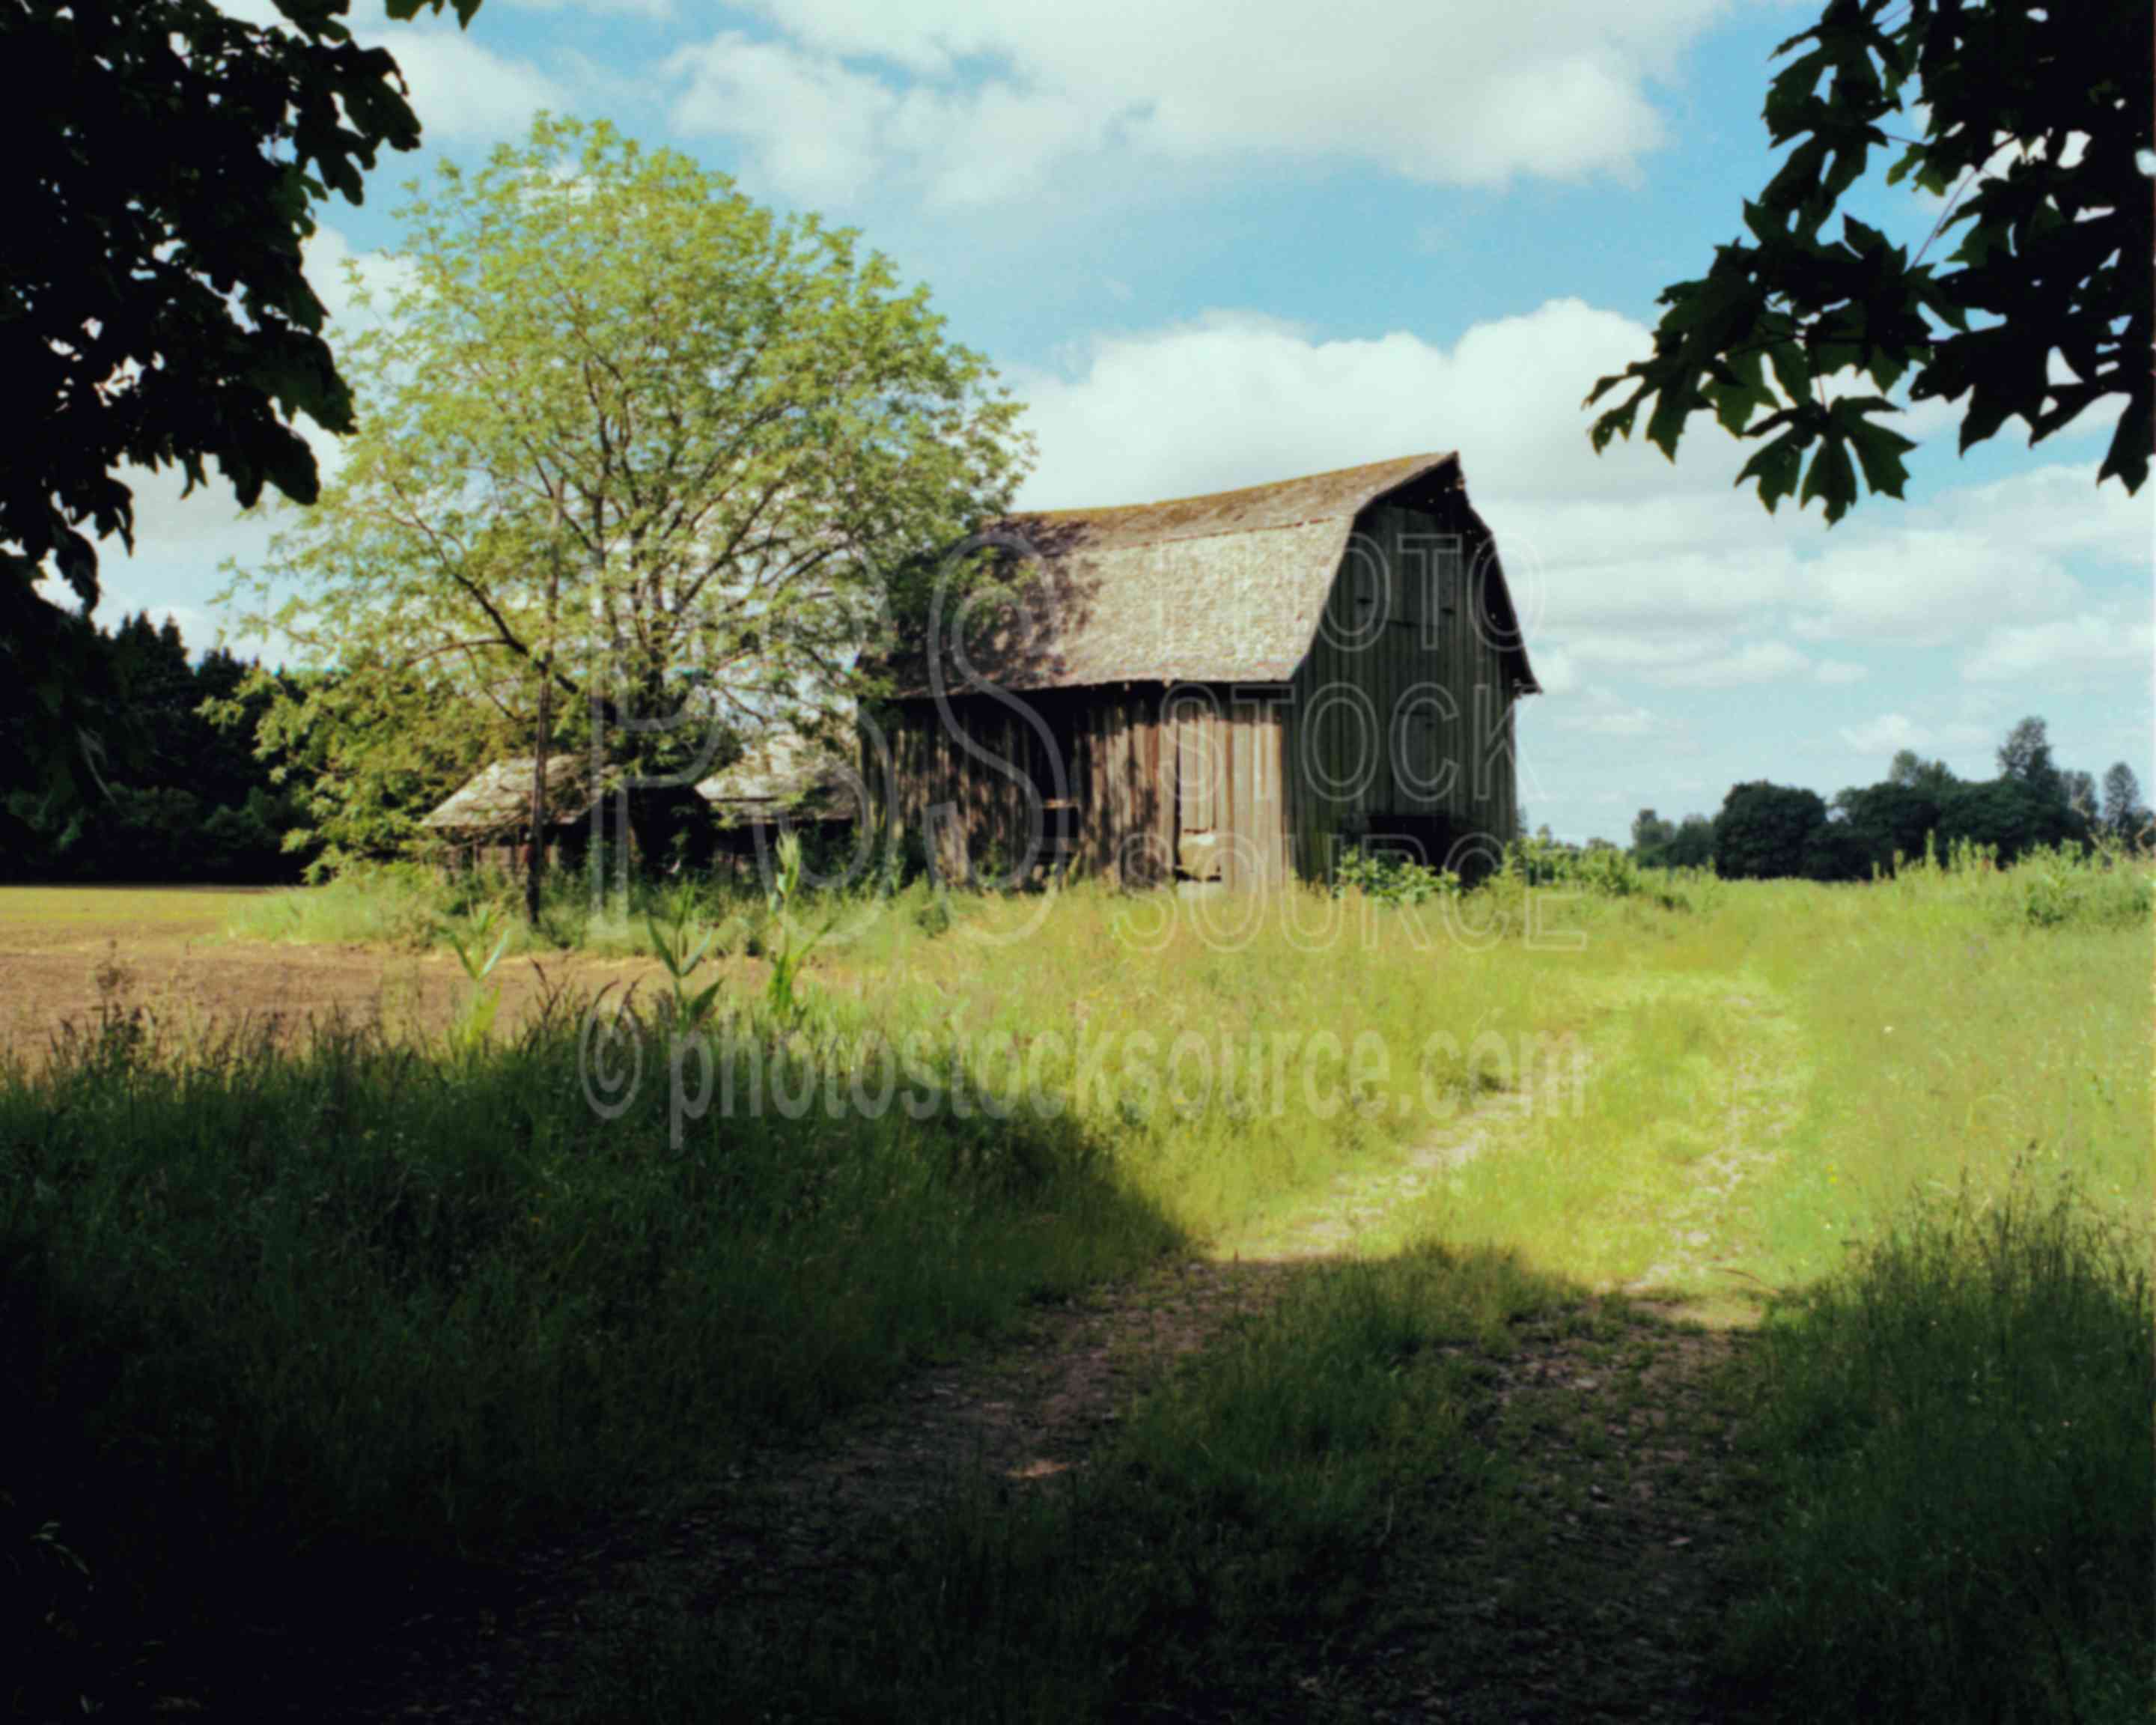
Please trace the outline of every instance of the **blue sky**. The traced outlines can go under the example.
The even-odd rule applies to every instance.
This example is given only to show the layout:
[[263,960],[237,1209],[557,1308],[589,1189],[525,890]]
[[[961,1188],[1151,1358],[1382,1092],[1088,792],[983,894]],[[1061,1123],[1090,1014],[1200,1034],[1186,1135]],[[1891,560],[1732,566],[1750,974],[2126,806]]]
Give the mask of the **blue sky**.
[[[1832,791],[1876,778],[1904,744],[1984,776],[1999,736],[2025,712],[2046,716],[2061,763],[2096,772],[2123,757],[2152,785],[2150,577],[2156,497],[2093,485],[2109,421],[2030,450],[2013,427],[1964,460],[1938,408],[1904,416],[1922,438],[1907,506],[1871,501],[1830,533],[1816,510],[1768,516],[1730,482],[1748,451],[1702,424],[1674,466],[1643,447],[1591,455],[1579,401],[1594,378],[1645,352],[1660,287],[1702,270],[1771,168],[1758,113],[1774,43],[1808,21],[1802,5],[1740,0],[1342,0],[1332,5],[1101,0],[1088,7],[957,0],[814,0],[725,7],[700,0],[488,0],[471,27],[382,28],[411,80],[429,147],[379,168],[363,208],[331,205],[314,253],[322,282],[346,256],[378,271],[399,184],[434,154],[471,162],[543,108],[599,117],[735,175],[752,196],[850,223],[930,288],[959,340],[986,352],[1031,408],[1040,459],[1023,500],[1045,507],[1132,501],[1252,483],[1422,449],[1457,449],[1476,503],[1498,533],[1547,693],[1527,704],[1521,731],[1522,802],[1563,837],[1623,836],[1636,809],[1712,813],[1732,782],[1763,776]],[[270,526],[153,475],[141,483],[136,556],[108,555],[104,609],[172,610],[198,644],[215,633],[218,562],[258,557]],[[1860,213],[1914,244],[1931,228],[1938,204],[1875,187]]]

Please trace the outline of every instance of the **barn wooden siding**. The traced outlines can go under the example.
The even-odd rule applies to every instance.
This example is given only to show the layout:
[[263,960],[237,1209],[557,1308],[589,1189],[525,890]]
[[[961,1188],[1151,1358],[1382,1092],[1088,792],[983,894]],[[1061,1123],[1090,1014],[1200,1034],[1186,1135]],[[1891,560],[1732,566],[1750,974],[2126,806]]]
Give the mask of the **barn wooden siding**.
[[1287,821],[1301,874],[1313,878],[1329,871],[1329,857],[1343,834],[1396,835],[1420,841],[1437,865],[1453,839],[1476,834],[1499,847],[1516,832],[1517,799],[1513,745],[1514,673],[1499,644],[1511,614],[1490,615],[1495,562],[1488,533],[1462,509],[1441,504],[1425,510],[1378,503],[1363,512],[1307,656],[1292,680],[1285,742],[1292,764]]
[[[1030,855],[1034,864],[1077,863],[1087,873],[1142,886],[1172,877],[1175,825],[1172,795],[1163,793],[1159,688],[1134,685],[1012,696],[1034,716],[1030,719],[1002,700],[976,695],[953,699],[944,711],[929,699],[895,702],[869,716],[876,729],[865,752],[864,775],[878,819],[919,836],[947,878],[963,879],[973,870],[1005,873]],[[1064,763],[1060,785],[1049,762],[1051,743]]]

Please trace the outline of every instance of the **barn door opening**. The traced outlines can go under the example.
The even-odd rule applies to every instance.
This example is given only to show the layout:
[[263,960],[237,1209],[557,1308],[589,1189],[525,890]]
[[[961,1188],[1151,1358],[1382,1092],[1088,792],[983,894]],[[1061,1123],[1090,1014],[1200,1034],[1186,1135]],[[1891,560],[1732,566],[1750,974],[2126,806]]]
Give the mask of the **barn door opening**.
[[1041,809],[1040,852],[1036,864],[1043,878],[1060,880],[1066,875],[1075,856],[1083,792],[1081,783],[1080,728],[1084,710],[1081,702],[1058,691],[1033,696],[1034,711],[1042,723],[1040,730],[1028,725],[1029,775]]
[[1207,891],[1224,884],[1229,860],[1226,854],[1227,820],[1220,756],[1226,733],[1213,703],[1201,696],[1193,696],[1173,702],[1168,716],[1173,773],[1174,812],[1173,839],[1175,875],[1179,887]]

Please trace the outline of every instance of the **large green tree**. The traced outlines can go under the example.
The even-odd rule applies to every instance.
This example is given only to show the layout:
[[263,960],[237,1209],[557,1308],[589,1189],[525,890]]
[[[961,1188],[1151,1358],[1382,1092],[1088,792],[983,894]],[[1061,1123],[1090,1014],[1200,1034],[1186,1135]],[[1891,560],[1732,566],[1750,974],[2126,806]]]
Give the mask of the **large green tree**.
[[1940,829],[1942,805],[1955,788],[1955,783],[1942,767],[1939,773],[1921,780],[1892,778],[1871,786],[1845,788],[1833,800],[1836,820],[1847,829],[1852,855],[1861,860],[1856,873],[1893,870],[1898,862],[1923,857],[1928,839]]
[[1636,860],[1645,865],[1659,865],[1665,851],[1676,836],[1676,824],[1658,816],[1653,809],[1642,809],[1635,817],[1631,828],[1631,847]]
[[[132,497],[121,470],[177,465],[192,486],[213,463],[249,506],[269,486],[305,502],[317,493],[316,461],[294,422],[301,414],[332,433],[352,429],[351,398],[321,332],[323,306],[303,274],[302,253],[318,205],[334,193],[356,203],[380,148],[412,149],[421,131],[390,54],[357,44],[345,22],[350,0],[275,0],[276,23],[252,23],[198,0],[0,0],[0,111],[6,113],[8,244],[0,272],[0,374],[9,382],[9,411],[0,418],[0,716],[40,757],[54,793],[76,788],[110,714],[86,687],[95,654],[88,633],[39,589],[54,571],[86,613],[98,597],[96,536],[132,543]],[[442,9],[446,0],[386,0],[393,18]],[[480,0],[453,0],[467,22]]]
[[[423,836],[422,818],[470,776],[473,763],[528,747],[528,714],[500,691],[477,687],[452,666],[398,661],[360,644],[332,669],[273,675],[259,670],[211,711],[231,734],[244,735],[267,763],[270,782],[286,794],[295,812],[294,834],[286,848],[309,853],[311,872],[332,871],[356,860],[390,855],[413,847]],[[567,724],[557,744],[572,747],[579,738]]]
[[1817,793],[1807,789],[1757,781],[1738,784],[1730,790],[1715,823],[1715,869],[1725,879],[1763,879],[1800,876],[1807,873],[1808,850],[1826,820],[1825,805]]
[[[609,767],[646,778],[692,776],[715,733],[722,745],[779,721],[811,724],[842,707],[866,629],[936,549],[1005,506],[1028,452],[1014,403],[981,357],[949,340],[923,289],[904,289],[889,261],[812,217],[783,220],[678,153],[643,151],[608,127],[543,117],[522,146],[501,147],[476,174],[449,166],[402,211],[401,284],[344,354],[361,412],[340,473],[245,585],[260,603],[247,627],[283,635],[328,676],[278,706],[268,734],[290,742],[318,721],[350,726],[370,689],[394,706],[445,682],[501,713],[510,731],[560,745],[565,724],[590,727]],[[639,842],[660,847],[665,798],[632,798]]]
[[[2156,29],[2146,0],[1829,0],[1817,24],[1782,43],[1777,54],[1793,56],[1771,82],[1763,114],[1772,141],[1789,152],[1743,218],[1749,236],[1719,247],[1707,275],[1668,286],[1651,356],[1595,384],[1589,404],[1629,383],[1630,391],[1594,422],[1594,448],[1630,433],[1644,408],[1647,438],[1672,459],[1692,417],[1712,413],[1727,431],[1763,444],[1741,470],[1769,509],[1793,493],[1837,521],[1866,489],[1900,497],[1911,441],[1883,422],[1897,411],[1888,393],[1907,378],[1908,398],[1960,403],[1963,451],[2019,417],[2038,442],[2109,400],[2123,409],[2098,475],[2139,489],[2151,452],[2153,187],[2142,162],[2150,146]],[[1899,152],[1888,173],[1944,201],[1931,238],[1912,253],[1851,214],[1828,226],[1880,151]]]
[[301,863],[282,842],[294,822],[292,804],[241,735],[243,726],[219,727],[204,714],[204,706],[228,702],[241,721],[259,712],[263,696],[239,697],[250,669],[223,649],[192,656],[173,622],[158,626],[139,613],[106,631],[85,624],[90,644],[85,662],[96,669],[110,706],[141,742],[123,760],[110,761],[103,794],[59,804],[41,795],[35,757],[0,725],[0,878],[37,880],[244,881],[290,878]]

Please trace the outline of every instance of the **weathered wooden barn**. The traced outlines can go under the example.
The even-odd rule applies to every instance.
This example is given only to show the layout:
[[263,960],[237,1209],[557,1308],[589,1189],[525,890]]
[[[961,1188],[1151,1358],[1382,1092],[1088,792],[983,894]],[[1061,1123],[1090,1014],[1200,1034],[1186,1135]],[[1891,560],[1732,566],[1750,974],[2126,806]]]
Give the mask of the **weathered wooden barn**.
[[1490,531],[1470,504],[1455,454],[1424,454],[1220,494],[1141,506],[1013,516],[989,530],[1009,568],[1008,600],[943,607],[889,665],[895,698],[867,715],[864,768],[878,820],[916,834],[946,872],[1014,878],[1070,862],[1135,886],[1180,880],[1247,887],[1327,875],[1347,843],[1418,850],[1432,862],[1484,866],[1517,830],[1514,703],[1538,689]]

